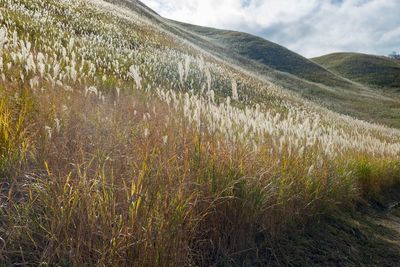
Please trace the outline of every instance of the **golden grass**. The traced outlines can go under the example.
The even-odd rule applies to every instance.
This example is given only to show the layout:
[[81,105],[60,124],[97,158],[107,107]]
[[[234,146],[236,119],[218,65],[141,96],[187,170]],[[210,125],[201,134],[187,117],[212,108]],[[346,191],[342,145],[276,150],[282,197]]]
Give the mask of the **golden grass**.
[[[229,265],[272,261],[281,253],[276,241],[284,237],[288,230],[316,219],[320,214],[331,213],[340,206],[351,206],[358,198],[373,196],[399,182],[398,131],[332,114],[286,92],[233,70],[227,65],[199,57],[198,51],[191,57],[182,54],[190,49],[182,44],[174,51],[177,41],[153,27],[104,15],[77,1],[77,5],[50,0],[42,1],[7,0],[8,10],[0,20],[7,27],[1,54],[0,103],[0,262],[4,265],[108,266],[156,266]],[[168,103],[172,90],[186,92],[190,90]],[[227,105],[231,89],[236,92],[232,96],[240,101]],[[65,28],[53,27],[52,20],[60,22]],[[48,21],[41,21],[42,11],[47,11]],[[162,97],[160,87],[171,93]],[[70,42],[72,31],[76,39],[75,44]],[[127,31],[131,25],[136,31]]]
[[[2,175],[2,198],[0,235],[4,244],[1,251],[1,258],[4,263],[36,264],[43,263],[79,266],[83,264],[96,265],[170,266],[196,264],[205,265],[220,261],[228,264],[254,256],[267,248],[274,251],[274,242],[292,225],[306,222],[317,214],[327,212],[341,204],[347,205],[360,196],[397,182],[399,175],[398,164],[352,155],[354,161],[346,163],[347,157],[331,161],[327,160],[315,171],[308,169],[318,151],[309,151],[304,156],[271,154],[268,149],[255,152],[250,148],[239,144],[234,148],[224,143],[223,137],[200,134],[187,125],[180,115],[164,104],[145,94],[122,93],[120,97],[110,95],[105,104],[91,96],[84,97],[78,92],[51,91],[35,92],[25,88],[17,89],[18,97],[12,96],[16,88],[3,87],[0,113],[2,142],[1,157],[9,167]],[[56,129],[55,118],[60,120],[60,129]],[[51,128],[51,138],[45,127]],[[144,135],[145,127],[149,133]]]

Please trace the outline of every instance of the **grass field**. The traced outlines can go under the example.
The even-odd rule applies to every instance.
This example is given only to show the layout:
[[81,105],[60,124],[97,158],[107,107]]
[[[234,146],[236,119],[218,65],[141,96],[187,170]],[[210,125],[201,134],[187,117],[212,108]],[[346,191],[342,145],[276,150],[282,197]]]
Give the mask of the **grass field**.
[[[399,70],[385,68],[384,65],[376,65],[375,70],[382,66],[382,71],[369,74],[371,83],[362,82],[334,69],[327,67],[321,62],[313,62],[283,47],[259,37],[243,33],[197,26],[163,19],[151,12],[147,15],[165,30],[169,31],[220,58],[247,71],[252,75],[285,88],[302,97],[317,103],[334,111],[371,122],[380,123],[393,127],[400,128],[400,99],[396,87],[396,75]],[[388,90],[378,87],[372,83],[385,83],[394,85]],[[358,70],[354,68],[355,72],[362,70],[367,72],[372,69],[367,67],[360,69],[365,65],[359,64]],[[343,65],[343,70],[352,68]]]
[[288,249],[281,248],[290,233],[342,208],[352,208],[356,202],[376,197],[383,191],[398,183],[400,178],[400,130],[374,124],[336,113],[312,103],[273,83],[257,78],[183,41],[132,9],[116,6],[104,1],[5,0],[0,8],[0,76],[0,260],[3,265],[109,266],[145,266],[274,265],[291,262],[284,255],[295,243],[286,244]]

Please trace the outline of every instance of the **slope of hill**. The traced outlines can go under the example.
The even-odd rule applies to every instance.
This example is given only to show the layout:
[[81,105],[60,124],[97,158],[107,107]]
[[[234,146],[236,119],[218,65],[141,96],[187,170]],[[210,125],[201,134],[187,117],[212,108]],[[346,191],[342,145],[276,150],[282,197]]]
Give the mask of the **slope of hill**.
[[259,78],[266,80],[290,90],[303,97],[329,108],[334,111],[366,120],[400,128],[400,99],[398,95],[387,94],[354,82],[339,75],[325,70],[320,66],[278,45],[248,34],[202,27],[164,19],[152,13],[156,18],[158,24],[169,31],[213,55],[248,71]]
[[350,85],[340,77],[333,74],[317,64],[275,43],[266,40],[260,37],[245,33],[226,30],[221,30],[176,22],[185,28],[204,37],[211,42],[223,47],[246,58],[256,61],[272,69],[291,74],[303,79],[314,82],[332,86]]
[[[394,249],[383,252],[390,240],[384,240],[373,262],[361,248],[365,244],[376,246],[375,238],[368,236],[375,227],[351,218],[352,210],[369,201],[379,202],[386,191],[400,182],[400,130],[364,121],[332,111],[293,93],[294,90],[310,95],[304,88],[313,85],[321,91],[318,99],[334,99],[334,104],[349,108],[350,91],[310,82],[272,68],[231,51],[159,16],[138,1],[64,0],[3,0],[0,8],[0,266],[205,266],[332,265],[378,263],[383,259],[391,263],[399,262]],[[384,112],[376,117],[385,118],[387,109],[380,110],[380,106],[390,102],[396,109],[396,101],[360,87],[360,103],[375,103],[374,109]],[[342,253],[334,252],[342,258],[328,257],[337,243]],[[398,227],[388,214],[383,223]],[[345,223],[337,219],[342,212],[347,212]],[[349,245],[357,250],[349,256]],[[364,114],[372,113],[371,107],[366,107]],[[280,84],[292,84],[289,89]],[[379,237],[389,237],[385,231]]]
[[400,128],[400,96],[382,93],[333,73],[305,58],[283,47],[258,37],[248,34],[202,27],[165,19],[138,1],[124,0],[107,0],[107,2],[120,4],[141,14],[167,32],[187,43],[206,52],[219,60],[230,63],[233,68],[239,68],[245,70],[258,79],[273,83],[288,89],[305,98],[337,112],[373,122],[385,124],[389,126]]
[[394,60],[386,57],[354,53],[335,53],[312,59],[312,60],[330,70],[351,80],[365,84],[379,87],[388,88],[400,92],[400,61]]

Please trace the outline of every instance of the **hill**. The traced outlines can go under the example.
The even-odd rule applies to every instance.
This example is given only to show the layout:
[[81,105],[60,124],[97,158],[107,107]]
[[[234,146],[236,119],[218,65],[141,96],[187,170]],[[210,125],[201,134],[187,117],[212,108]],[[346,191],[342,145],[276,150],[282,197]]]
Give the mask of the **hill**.
[[400,128],[400,98],[398,94],[393,95],[389,92],[379,92],[368,86],[356,83],[338,74],[334,73],[311,61],[281,46],[259,37],[243,33],[198,26],[165,19],[139,1],[121,0],[108,0],[106,2],[117,3],[137,12],[144,16],[159,27],[195,48],[199,48],[218,59],[231,64],[232,67],[248,71],[252,75],[267,82],[271,82],[305,98],[337,112],[373,122]]
[[349,87],[331,86],[311,81],[274,68],[284,68],[267,62],[259,62],[175,22],[162,18],[138,1],[118,0],[5,0],[0,9],[0,266],[311,266],[395,265],[399,262],[398,213],[400,174],[400,130],[358,119],[364,115],[388,124],[400,113],[387,114],[399,107],[396,99],[347,80]]
[[272,69],[291,74],[298,77],[310,81],[330,85],[345,85],[346,83],[342,78],[335,75],[320,66],[298,54],[293,52],[286,48],[257,36],[241,32],[222,30],[207,27],[203,27],[182,23],[178,23],[191,31],[204,37],[211,42],[225,48],[231,52],[236,53],[244,57],[260,63]]
[[399,95],[377,91],[369,86],[356,83],[340,75],[326,70],[322,67],[283,47],[258,37],[249,34],[197,26],[164,19],[158,16],[158,24],[162,27],[211,54],[250,72],[260,78],[274,83],[296,93],[305,98],[337,112],[362,119],[400,128],[400,100]]
[[331,71],[349,79],[364,84],[389,89],[400,92],[400,61],[381,56],[377,56],[357,53],[335,53],[311,59],[315,62]]

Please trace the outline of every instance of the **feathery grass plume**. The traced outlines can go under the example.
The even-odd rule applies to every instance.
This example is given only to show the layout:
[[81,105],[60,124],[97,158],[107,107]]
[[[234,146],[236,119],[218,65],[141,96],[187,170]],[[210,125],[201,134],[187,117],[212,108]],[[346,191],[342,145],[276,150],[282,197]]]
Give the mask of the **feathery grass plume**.
[[237,88],[237,85],[236,80],[232,79],[232,99],[236,100],[237,102],[239,99]]
[[178,70],[180,83],[183,84],[185,77],[185,72],[183,64],[180,62],[178,62]]
[[205,68],[205,73],[207,81],[207,91],[210,91],[211,90],[211,86],[212,80],[210,71],[208,67]]
[[166,135],[162,137],[163,143],[165,146],[167,144],[168,140],[168,135]]
[[143,135],[146,139],[150,134],[150,132],[148,128],[145,128],[143,134]]
[[0,50],[2,50],[7,41],[7,28],[3,27],[1,28],[0,29]]
[[49,126],[45,126],[45,130],[47,133],[48,138],[51,139],[52,137],[52,128]]
[[118,87],[116,87],[117,98],[119,99],[120,97],[120,90],[122,90]]
[[59,135],[61,129],[61,125],[60,121],[61,123],[60,119],[56,118],[54,120],[56,124],[56,130]]
[[93,95],[98,96],[98,91],[96,87],[92,86],[91,86],[87,88],[86,86],[85,91],[85,96],[87,96],[91,94],[95,94]]
[[139,89],[141,89],[141,83],[142,79],[141,78],[139,68],[137,66],[131,65],[129,69],[128,75],[132,78],[133,78],[136,84],[136,87]]
[[55,63],[54,67],[53,65],[53,80],[57,80],[58,76],[60,72],[60,65],[58,63]]
[[69,40],[68,47],[68,51],[71,52],[72,52],[73,49],[75,44],[75,40],[76,39],[72,38]]
[[184,80],[187,81],[190,69],[190,66],[191,60],[188,54],[187,56],[186,54],[185,59],[185,67]]
[[199,56],[198,56],[197,60],[199,71],[202,72],[204,71],[205,65],[204,57],[201,55]]

